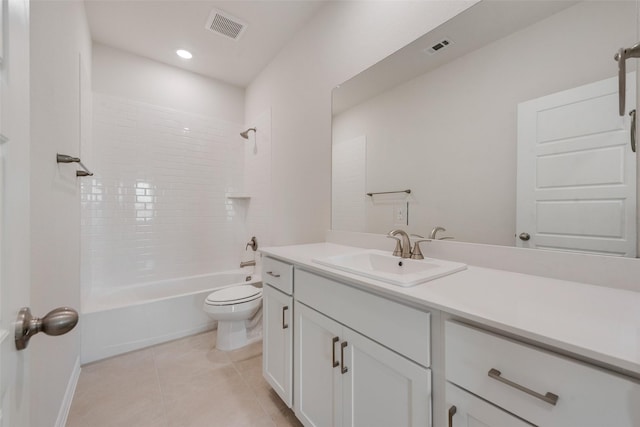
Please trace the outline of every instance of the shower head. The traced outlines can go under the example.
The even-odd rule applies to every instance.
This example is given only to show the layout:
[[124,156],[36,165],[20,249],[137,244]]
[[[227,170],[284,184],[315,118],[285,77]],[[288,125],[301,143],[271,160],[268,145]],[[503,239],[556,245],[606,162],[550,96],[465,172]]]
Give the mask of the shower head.
[[250,128],[240,133],[240,136],[244,138],[244,139],[248,139],[248,135],[250,131],[252,131],[256,132],[256,128]]

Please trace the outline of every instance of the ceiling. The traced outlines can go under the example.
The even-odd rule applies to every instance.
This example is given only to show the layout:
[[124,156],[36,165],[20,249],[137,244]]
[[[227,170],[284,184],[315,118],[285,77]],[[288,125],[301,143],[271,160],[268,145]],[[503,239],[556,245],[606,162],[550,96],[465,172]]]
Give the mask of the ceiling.
[[[338,87],[333,93],[333,114],[336,115],[370,98],[430,71],[470,52],[574,5],[576,1],[536,0],[504,1],[500,0],[492,1],[485,0],[478,3],[437,28],[429,32]],[[451,45],[435,54],[428,54],[425,49],[432,46],[443,40],[450,40]]]
[[[241,87],[246,87],[320,8],[325,0],[252,1],[242,0],[229,1],[185,0],[85,0],[87,16],[93,41],[191,71]],[[227,13],[247,24],[246,29],[238,40],[233,40],[208,30],[205,26],[211,11],[215,8]],[[180,59],[175,52],[178,48],[189,50],[194,56],[189,60]]]

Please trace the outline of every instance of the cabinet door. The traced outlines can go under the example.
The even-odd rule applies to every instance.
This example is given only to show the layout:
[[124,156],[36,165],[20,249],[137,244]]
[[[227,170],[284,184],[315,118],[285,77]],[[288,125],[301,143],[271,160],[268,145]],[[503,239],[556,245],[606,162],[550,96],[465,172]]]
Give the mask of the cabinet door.
[[446,389],[448,427],[531,427],[532,425],[500,409],[447,382]]
[[295,310],[295,355],[294,359],[296,380],[294,406],[296,416],[307,427],[315,426],[323,427],[340,425],[341,402],[340,353],[341,332],[343,328],[340,324],[296,301]]
[[292,318],[293,301],[291,297],[265,284],[263,290],[263,376],[286,404],[291,408],[292,402],[292,339],[293,335]]
[[381,345],[345,327],[344,340],[347,344],[344,350],[344,367],[346,371],[343,376],[343,426],[348,427],[379,427],[398,426],[427,427],[431,425],[431,383],[430,370],[414,363]]

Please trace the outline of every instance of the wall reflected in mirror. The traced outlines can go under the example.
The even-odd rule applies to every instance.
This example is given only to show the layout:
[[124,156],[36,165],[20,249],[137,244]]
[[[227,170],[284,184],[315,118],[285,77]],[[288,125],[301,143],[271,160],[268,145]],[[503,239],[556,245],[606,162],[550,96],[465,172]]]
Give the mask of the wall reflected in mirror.
[[[622,118],[618,114],[616,51],[637,43],[637,1],[523,1],[483,1],[333,90],[332,229],[383,234],[399,226],[414,234],[427,235],[437,226],[447,229],[436,236],[467,242],[574,251],[619,256],[636,256],[636,155],[630,149],[631,110],[635,109],[635,60],[628,60],[627,110]],[[369,196],[369,192],[401,192]]]

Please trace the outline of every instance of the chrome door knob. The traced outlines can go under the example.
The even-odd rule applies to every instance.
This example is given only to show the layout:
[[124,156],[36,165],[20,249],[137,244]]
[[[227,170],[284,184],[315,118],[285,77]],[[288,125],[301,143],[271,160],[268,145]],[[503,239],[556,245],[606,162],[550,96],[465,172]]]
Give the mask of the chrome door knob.
[[18,314],[15,331],[15,341],[17,350],[22,350],[27,347],[31,337],[39,332],[43,332],[48,335],[55,336],[65,334],[74,328],[78,322],[78,314],[76,310],[68,307],[60,307],[51,311],[42,318],[33,317],[28,307],[23,307]]
[[523,233],[520,233],[519,238],[524,241],[526,241],[530,240],[530,234],[525,232],[521,232]]

